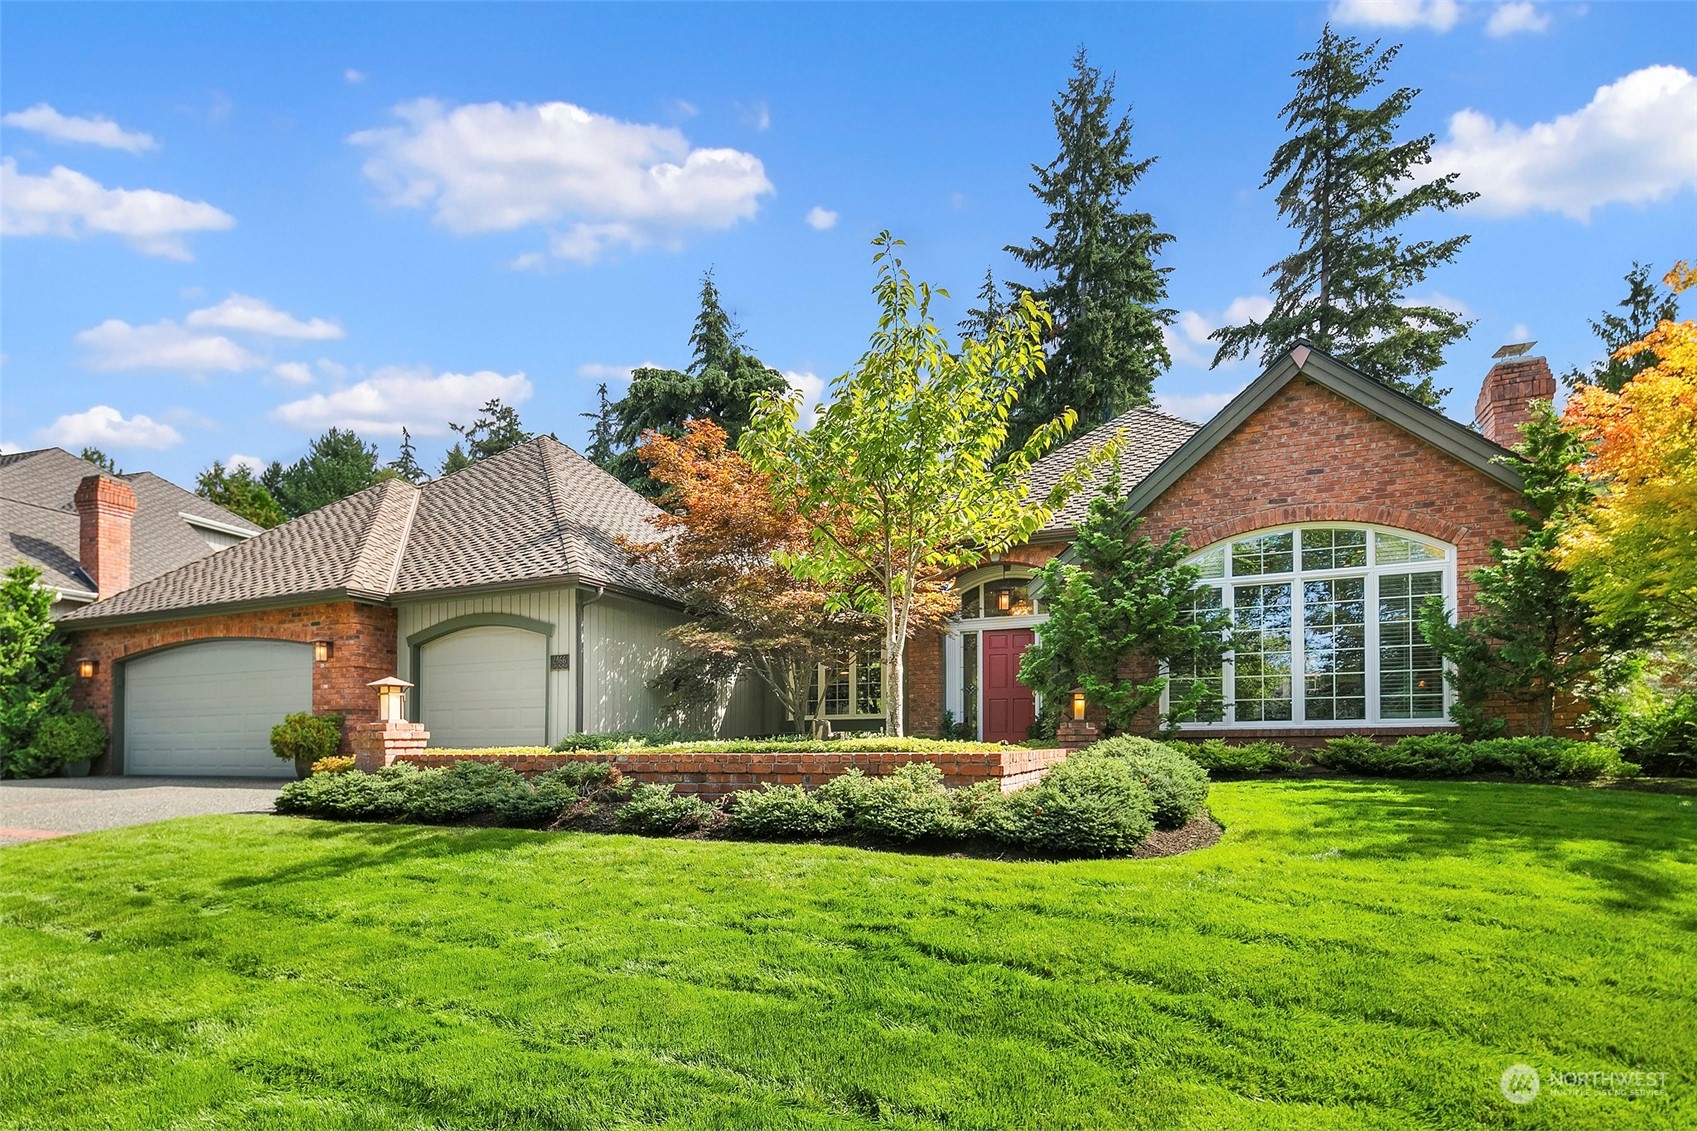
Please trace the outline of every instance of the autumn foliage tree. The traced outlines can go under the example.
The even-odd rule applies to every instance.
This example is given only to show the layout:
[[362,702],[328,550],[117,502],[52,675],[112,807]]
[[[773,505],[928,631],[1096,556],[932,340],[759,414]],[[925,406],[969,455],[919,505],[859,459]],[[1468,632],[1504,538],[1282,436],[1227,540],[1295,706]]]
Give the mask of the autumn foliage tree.
[[802,551],[809,539],[809,529],[792,504],[773,499],[770,476],[757,471],[727,443],[727,433],[711,420],[690,420],[676,439],[651,430],[635,450],[651,479],[665,488],[659,501],[666,512],[650,520],[662,537],[652,542],[623,541],[623,549],[650,566],[661,581],[675,591],[693,618],[667,633],[683,650],[660,678],[674,707],[701,700],[713,684],[746,667],[772,689],[800,729],[807,721],[810,678],[819,664],[846,665],[855,654],[878,647],[878,621],[853,609],[831,609],[828,590],[819,583],[801,580],[777,562],[782,553]]

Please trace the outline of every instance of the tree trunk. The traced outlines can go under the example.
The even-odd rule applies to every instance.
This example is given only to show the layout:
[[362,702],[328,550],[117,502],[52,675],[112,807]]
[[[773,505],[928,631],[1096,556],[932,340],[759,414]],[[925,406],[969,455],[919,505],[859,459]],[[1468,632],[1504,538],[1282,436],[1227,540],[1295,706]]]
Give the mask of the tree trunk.
[[886,734],[893,737],[903,737],[904,692],[904,650],[898,627],[899,613],[893,602],[887,609],[885,638],[883,648],[884,654],[882,666]]

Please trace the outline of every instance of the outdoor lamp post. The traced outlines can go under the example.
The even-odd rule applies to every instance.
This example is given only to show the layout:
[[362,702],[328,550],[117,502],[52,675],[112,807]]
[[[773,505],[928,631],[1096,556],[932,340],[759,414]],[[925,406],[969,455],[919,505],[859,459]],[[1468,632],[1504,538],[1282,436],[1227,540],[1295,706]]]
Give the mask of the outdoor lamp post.
[[386,677],[367,684],[378,689],[379,697],[379,722],[386,724],[406,722],[405,697],[407,689],[412,688],[413,684],[395,677]]

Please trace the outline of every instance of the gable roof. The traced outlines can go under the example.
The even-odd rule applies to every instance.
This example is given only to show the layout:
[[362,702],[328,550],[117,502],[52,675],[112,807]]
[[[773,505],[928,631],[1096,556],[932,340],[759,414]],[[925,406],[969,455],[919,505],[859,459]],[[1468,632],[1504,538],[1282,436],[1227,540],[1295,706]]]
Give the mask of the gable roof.
[[[78,564],[80,523],[73,496],[83,478],[103,472],[99,466],[56,447],[0,456],[0,531],[7,544],[0,546],[0,558],[20,557],[42,571],[41,583],[71,597],[93,601],[96,587]],[[138,502],[131,529],[131,578],[136,583],[148,581],[184,564],[212,554],[216,549],[196,528],[196,522],[208,529],[242,537],[259,533],[260,527],[148,471],[117,476],[131,487]]]
[[614,541],[621,535],[652,540],[655,530],[646,520],[660,510],[621,482],[553,438],[544,435],[422,486],[392,478],[214,555],[62,617],[69,624],[192,616],[252,605],[289,605],[348,598],[376,602],[446,591],[550,581],[583,581],[670,601],[671,595],[644,566],[628,562]]
[[1134,513],[1149,505],[1298,375],[1305,377],[1516,491],[1523,489],[1522,477],[1512,468],[1498,461],[1510,452],[1468,427],[1375,380],[1304,342],[1273,364],[1127,493],[1127,504]]
[[[1117,460],[1122,491],[1141,483],[1198,431],[1198,425],[1153,408],[1139,406],[1078,436],[1035,462],[1027,476],[1033,498],[1044,495],[1093,448],[1123,433],[1123,443]],[[1105,465],[1089,483],[1071,495],[1036,539],[1071,531],[1086,516],[1090,503],[1111,471]]]

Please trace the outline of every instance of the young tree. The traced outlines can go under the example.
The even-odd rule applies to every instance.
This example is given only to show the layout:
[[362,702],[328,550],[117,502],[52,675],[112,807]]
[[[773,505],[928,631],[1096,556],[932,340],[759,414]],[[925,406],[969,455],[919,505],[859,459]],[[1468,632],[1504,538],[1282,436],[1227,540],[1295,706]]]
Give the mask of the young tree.
[[810,532],[792,504],[774,499],[770,476],[758,472],[727,443],[726,432],[710,420],[694,420],[676,440],[652,431],[637,450],[653,478],[666,488],[659,500],[666,512],[650,520],[662,537],[653,543],[621,542],[631,557],[647,562],[660,580],[678,594],[692,618],[666,633],[684,648],[660,680],[680,703],[704,697],[711,684],[745,666],[772,689],[800,730],[807,726],[810,679],[819,664],[846,665],[855,655],[878,646],[879,622],[853,608],[832,608],[828,589],[818,582],[801,580],[778,563],[779,557],[805,551]]
[[285,516],[277,501],[248,467],[240,466],[227,469],[220,461],[215,461],[198,475],[196,482],[196,494],[266,530],[285,522]]
[[397,458],[386,465],[387,469],[399,477],[411,483],[418,484],[428,481],[430,477],[417,460],[415,446],[411,440],[409,428],[402,426],[402,440]]
[[[1580,387],[1568,402],[1565,419],[1587,446],[1579,467],[1597,492],[1596,504],[1563,530],[1557,556],[1595,616],[1607,626],[1646,621],[1660,640],[1697,632],[1697,321],[1666,321],[1615,354],[1616,364],[1637,369],[1616,393],[1601,383]],[[1697,270],[1681,262],[1665,278],[1674,295],[1697,284]]]
[[463,443],[457,441],[446,455],[441,468],[441,475],[450,474],[478,461],[498,454],[534,438],[534,434],[525,431],[516,407],[506,405],[498,398],[491,398],[482,408],[478,416],[471,424],[465,425],[450,422],[449,428],[461,436]]
[[113,458],[97,447],[84,446],[79,454],[80,458],[95,465],[108,474],[116,476],[120,474]]
[[1606,311],[1590,323],[1594,334],[1605,346],[1605,357],[1587,372],[1574,368],[1563,377],[1570,389],[1593,385],[1617,394],[1639,373],[1656,364],[1656,355],[1650,351],[1641,349],[1622,357],[1622,352],[1636,343],[1643,343],[1660,323],[1677,321],[1679,287],[1672,282],[1678,275],[1679,265],[1663,281],[1671,289],[1664,291],[1651,279],[1651,266],[1636,262],[1624,278],[1629,292],[1618,305],[1625,315]]
[[1455,189],[1456,173],[1420,181],[1435,138],[1429,134],[1398,143],[1395,132],[1420,91],[1403,86],[1373,105],[1362,100],[1382,83],[1400,47],[1365,46],[1326,27],[1316,48],[1300,57],[1308,65],[1296,73],[1297,94],[1281,111],[1290,137],[1276,150],[1261,187],[1278,184],[1277,210],[1299,234],[1299,249],[1267,270],[1273,281],[1273,309],[1264,319],[1219,329],[1210,337],[1221,342],[1213,364],[1259,351],[1262,364],[1270,364],[1302,338],[1349,363],[1363,373],[1432,407],[1449,391],[1435,387],[1432,378],[1449,343],[1465,337],[1473,323],[1434,303],[1411,303],[1406,296],[1432,269],[1451,262],[1469,237],[1405,241],[1404,225],[1430,210],[1445,211],[1466,204],[1478,195]]
[[1116,474],[1108,480],[1078,527],[1071,551],[1050,561],[1037,576],[1048,615],[1038,638],[1023,655],[1018,678],[1041,695],[1048,711],[1061,710],[1076,688],[1084,691],[1087,702],[1105,710],[1107,735],[1131,730],[1137,715],[1155,704],[1170,684],[1176,689],[1164,719],[1169,726],[1198,716],[1215,717],[1221,704],[1218,686],[1204,679],[1176,679],[1160,672],[1163,664],[1201,672],[1218,670],[1228,647],[1230,617],[1220,609],[1198,606],[1195,593],[1201,571],[1182,562],[1189,550],[1180,531],[1158,544],[1138,533],[1143,522],[1128,511]]
[[772,477],[776,497],[793,503],[810,530],[808,545],[779,559],[799,577],[826,585],[846,604],[879,618],[886,732],[899,737],[904,729],[904,652],[927,584],[1028,538],[1050,520],[1056,508],[1112,454],[1103,448],[1084,460],[1040,499],[1032,500],[1025,472],[1067,434],[1076,417],[1071,410],[1042,425],[1004,460],[998,459],[1008,437],[1009,413],[1027,382],[1040,372],[1049,317],[1027,294],[985,341],[965,340],[956,351],[931,318],[933,287],[914,283],[896,253],[903,245],[885,232],[876,239],[878,327],[856,367],[832,382],[832,400],[809,431],[799,431],[797,397],[769,394],[759,403],[741,449],[756,469]]
[[1528,706],[1536,719],[1537,734],[1552,735],[1558,698],[1583,693],[1591,681],[1642,641],[1642,626],[1632,622],[1609,627],[1594,620],[1559,560],[1558,546],[1565,529],[1590,502],[1590,489],[1576,468],[1585,456],[1585,446],[1545,405],[1523,428],[1516,463],[1524,481],[1524,505],[1511,513],[1522,532],[1513,548],[1494,542],[1491,552],[1495,563],[1473,571],[1479,615],[1452,623],[1436,597],[1421,611],[1420,632],[1452,667],[1457,700],[1451,716],[1472,734],[1500,732],[1504,721],[1490,712],[1494,695]]
[[42,772],[30,748],[38,726],[47,719],[70,710],[68,691],[70,680],[63,667],[68,647],[55,630],[52,616],[53,592],[38,585],[41,572],[20,562],[5,573],[0,585],[0,768],[6,777],[33,776]]
[[606,382],[602,382],[597,386],[598,407],[595,412],[584,412],[579,415],[594,421],[589,434],[589,444],[585,453],[586,458],[604,469],[609,469],[614,457],[614,434],[615,426]]
[[1032,166],[1036,179],[1031,187],[1048,212],[1047,235],[1005,249],[1042,279],[1029,288],[1054,319],[1054,340],[1044,373],[1032,381],[1014,408],[1008,443],[1012,450],[1069,407],[1088,425],[1105,421],[1130,408],[1151,403],[1153,382],[1171,364],[1162,331],[1177,315],[1164,306],[1168,268],[1156,267],[1156,259],[1173,237],[1157,230],[1150,213],[1129,210],[1126,198],[1156,159],[1132,157],[1132,119],[1113,116],[1114,79],[1093,68],[1081,47],[1074,59],[1074,74],[1052,108],[1061,151],[1048,166]]
[[353,431],[332,428],[312,442],[305,457],[286,467],[275,460],[260,477],[260,482],[291,519],[357,493],[392,475],[380,466],[378,448],[364,443]]

